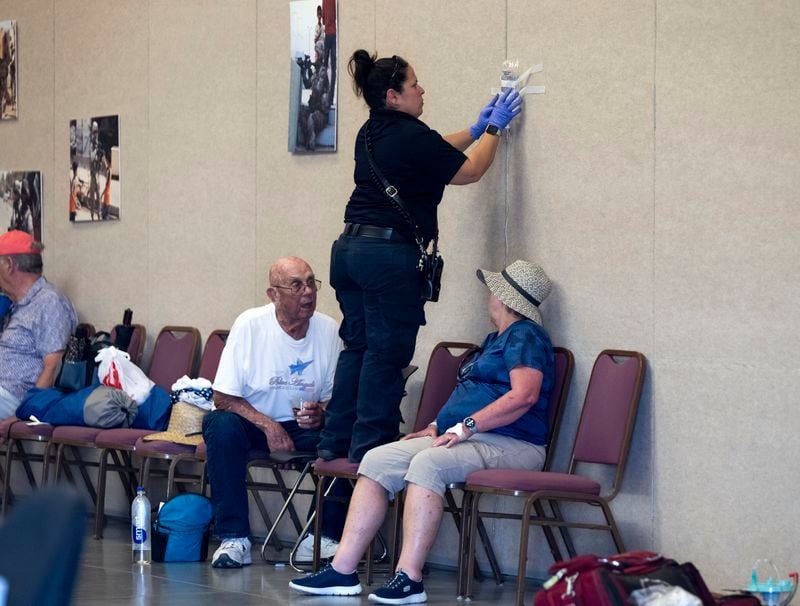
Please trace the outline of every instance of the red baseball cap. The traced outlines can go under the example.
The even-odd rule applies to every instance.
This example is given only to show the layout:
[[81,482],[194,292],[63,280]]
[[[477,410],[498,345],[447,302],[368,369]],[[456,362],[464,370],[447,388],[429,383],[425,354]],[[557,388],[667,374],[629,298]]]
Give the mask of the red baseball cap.
[[41,254],[41,250],[33,248],[34,240],[31,234],[18,230],[13,230],[0,235],[0,255],[33,254]]

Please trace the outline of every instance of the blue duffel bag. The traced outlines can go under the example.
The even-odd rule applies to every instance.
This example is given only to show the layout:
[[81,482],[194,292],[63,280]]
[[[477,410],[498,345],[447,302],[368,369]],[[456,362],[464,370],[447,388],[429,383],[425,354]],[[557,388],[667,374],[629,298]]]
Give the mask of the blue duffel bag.
[[203,561],[207,559],[212,520],[212,505],[210,499],[202,495],[194,493],[185,493],[174,496],[162,506],[153,523],[152,542],[152,559],[157,562],[194,562]]

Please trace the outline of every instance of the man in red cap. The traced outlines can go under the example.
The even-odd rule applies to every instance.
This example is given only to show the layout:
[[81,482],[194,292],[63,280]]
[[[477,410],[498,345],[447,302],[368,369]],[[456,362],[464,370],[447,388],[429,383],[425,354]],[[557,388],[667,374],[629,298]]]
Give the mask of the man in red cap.
[[11,309],[2,321],[3,329],[0,335],[0,418],[6,418],[14,414],[24,394],[32,387],[46,388],[53,385],[64,348],[69,337],[77,326],[77,315],[70,301],[45,280],[42,274],[42,245],[25,232],[14,230],[0,236],[0,288],[12,301]]

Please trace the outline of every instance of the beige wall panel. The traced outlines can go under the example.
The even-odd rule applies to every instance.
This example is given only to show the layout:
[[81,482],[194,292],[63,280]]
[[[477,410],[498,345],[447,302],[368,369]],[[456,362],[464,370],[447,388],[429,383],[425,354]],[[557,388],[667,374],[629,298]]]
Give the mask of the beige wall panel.
[[656,239],[655,340],[660,357],[655,449],[658,504],[656,532],[663,549],[693,559],[716,586],[736,586],[746,580],[754,557],[770,557],[786,572],[796,558],[797,526],[785,523],[795,514],[797,497],[794,467],[798,425],[793,403],[797,401],[797,300],[800,293],[797,260],[800,249],[800,222],[797,207],[800,114],[795,101],[800,91],[797,61],[800,51],[800,7],[794,2],[776,2],[765,5],[751,2],[713,3],[659,3],[657,90]]
[[151,327],[155,330],[166,324],[190,324],[198,327],[204,338],[214,328],[230,326],[238,313],[254,303],[253,281],[256,228],[254,221],[256,134],[256,3],[250,0],[230,2],[150,2],[150,107],[149,270],[151,278]]
[[751,2],[717,4],[680,2],[659,5],[658,132],[656,188],[657,240],[656,336],[658,351],[674,359],[709,355],[735,364],[754,364],[753,353],[768,345],[772,358],[795,367],[800,324],[784,320],[796,316],[800,287],[800,216],[797,205],[797,192],[800,187],[800,109],[795,101],[800,95],[800,4],[789,1],[763,5]]
[[557,284],[546,313],[555,341],[588,353],[588,362],[601,349],[612,346],[650,350],[652,328],[652,278],[653,78],[654,10],[652,2],[583,2],[578,11],[573,3],[547,2],[532,4],[522,1],[509,2],[509,55],[520,59],[521,69],[541,61],[545,71],[532,77],[529,83],[546,85],[546,95],[528,95],[523,119],[513,129],[510,145],[509,202],[509,260],[522,256],[539,259]]
[[656,426],[660,429],[655,438],[657,467],[655,478],[659,497],[656,514],[660,550],[694,561],[712,587],[738,587],[749,580],[753,561],[760,557],[770,557],[784,575],[796,567],[799,533],[793,519],[800,494],[795,478],[796,453],[800,447],[798,433],[796,404],[800,399],[800,370],[777,367],[758,369],[759,380],[753,381],[752,372],[742,372],[743,367],[722,365],[710,360],[695,365],[690,361],[662,362],[655,398],[664,404],[656,413]]
[[[150,285],[147,262],[148,116],[148,7],[137,1],[113,2],[56,2],[55,25],[55,122],[52,128],[56,179],[51,183],[55,196],[46,213],[57,239],[59,254],[53,264],[68,281],[65,288],[77,308],[80,318],[94,324],[98,330],[107,330],[122,320],[123,311],[127,306],[134,310],[134,321],[149,327],[148,293]],[[118,114],[120,142],[120,221],[75,224],[68,221],[69,184],[70,180],[69,120]]]

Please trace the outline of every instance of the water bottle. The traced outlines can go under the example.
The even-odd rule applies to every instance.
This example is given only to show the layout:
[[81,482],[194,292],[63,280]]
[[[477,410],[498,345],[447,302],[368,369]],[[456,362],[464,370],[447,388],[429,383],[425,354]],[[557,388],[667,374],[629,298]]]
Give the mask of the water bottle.
[[140,564],[149,564],[151,559],[151,525],[150,521],[151,511],[149,500],[145,494],[144,488],[140,486],[137,489],[137,495],[133,501],[131,508],[132,530],[132,548],[133,562]]

